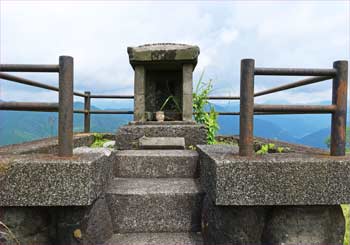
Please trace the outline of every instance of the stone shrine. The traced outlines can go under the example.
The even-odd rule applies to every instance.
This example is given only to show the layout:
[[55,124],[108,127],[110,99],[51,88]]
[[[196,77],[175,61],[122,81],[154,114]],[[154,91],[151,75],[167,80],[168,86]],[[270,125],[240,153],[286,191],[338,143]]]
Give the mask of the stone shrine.
[[149,121],[154,120],[154,113],[164,108],[166,121],[172,121],[177,120],[188,121],[192,121],[192,74],[197,62],[197,58],[199,54],[199,47],[185,44],[163,43],[157,44],[148,44],[136,47],[128,47],[129,60],[135,72],[134,87],[134,121]]

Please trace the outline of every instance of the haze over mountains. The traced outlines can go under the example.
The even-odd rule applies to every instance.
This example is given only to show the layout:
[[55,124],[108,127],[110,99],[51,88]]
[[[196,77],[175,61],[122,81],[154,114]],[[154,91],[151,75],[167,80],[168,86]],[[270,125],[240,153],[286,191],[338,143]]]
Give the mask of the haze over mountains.
[[[330,115],[262,115],[260,116],[255,116],[254,123],[254,133],[256,136],[296,143],[322,148],[327,148],[324,142],[330,133]],[[0,145],[4,145],[18,143],[57,135],[57,113],[45,112],[27,112],[5,111],[0,111]],[[117,128],[131,120],[133,115],[104,115],[92,115],[91,122],[91,132],[116,132]],[[220,127],[219,134],[226,135],[238,134],[239,130],[239,116],[219,116],[218,120]],[[227,104],[214,104],[217,111],[239,111],[239,103],[229,103]],[[83,130],[83,114],[75,114],[74,119],[74,131],[78,132]],[[77,109],[83,109],[83,103],[79,102],[75,102],[74,107]],[[123,110],[130,110],[130,107],[117,108]],[[92,110],[99,110],[100,108],[92,106]],[[321,104],[329,104],[329,102],[325,102]],[[112,109],[106,107],[105,109]]]

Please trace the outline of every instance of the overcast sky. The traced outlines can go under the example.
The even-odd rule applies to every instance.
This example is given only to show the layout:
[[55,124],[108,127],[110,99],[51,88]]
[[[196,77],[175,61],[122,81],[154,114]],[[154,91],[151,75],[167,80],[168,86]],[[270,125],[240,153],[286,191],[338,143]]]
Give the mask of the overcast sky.
[[[290,67],[331,68],[334,60],[349,59],[349,1],[236,1],[190,2],[186,1],[166,2],[130,2],[108,1],[104,2],[78,1],[45,2],[41,1],[8,1],[0,0],[0,63],[57,64],[59,55],[69,55],[74,57],[75,67],[75,90],[109,94],[133,94],[133,71],[128,61],[127,47],[156,42],[174,42],[199,45],[201,51],[193,79],[197,80],[203,70],[205,71],[205,80],[213,79],[215,95],[239,95],[239,66],[241,58],[254,58],[258,67]],[[319,84],[261,97],[257,102],[314,103],[331,99],[331,82],[324,82]],[[18,101],[57,101],[57,93],[0,80],[0,99]],[[257,77],[255,87],[256,91],[299,79],[295,77]],[[21,73],[16,74],[57,86],[57,75]],[[104,100],[93,104],[103,106],[110,103]]]

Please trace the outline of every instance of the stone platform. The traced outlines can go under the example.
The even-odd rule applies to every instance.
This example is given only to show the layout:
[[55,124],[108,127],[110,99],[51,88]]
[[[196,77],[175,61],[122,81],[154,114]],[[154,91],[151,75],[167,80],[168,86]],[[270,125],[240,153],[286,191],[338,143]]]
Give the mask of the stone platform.
[[238,152],[238,146],[220,145],[202,145],[197,147],[200,158],[200,167],[201,183],[206,193],[202,215],[204,243],[213,245],[222,244],[342,244],[344,235],[345,225],[344,219],[340,204],[350,203],[350,157],[330,157],[327,153],[316,152],[299,152],[279,153],[269,153],[265,155],[256,155],[252,157],[239,157]]
[[335,205],[339,204],[350,203],[350,187],[350,156],[340,157],[331,157],[327,154],[297,153],[274,153],[263,155],[259,155],[250,158],[238,156],[238,146],[232,146],[212,145],[197,146],[200,151],[201,165],[201,178],[202,184],[205,189],[211,196],[217,205]]
[[78,153],[70,158],[65,158],[50,154],[32,154],[10,155],[1,155],[0,166],[0,206],[80,206],[91,205],[105,190],[112,167],[109,157],[114,157],[107,153],[94,149],[89,153]]
[[193,146],[206,143],[206,130],[203,125],[199,125],[193,122],[178,121],[160,122],[162,123],[156,122],[151,121],[149,122],[131,122],[127,125],[123,126],[119,128],[116,134],[116,148],[120,150],[129,150],[138,148],[138,143],[140,138],[144,136],[149,137],[181,137],[185,138],[185,143],[186,147]]

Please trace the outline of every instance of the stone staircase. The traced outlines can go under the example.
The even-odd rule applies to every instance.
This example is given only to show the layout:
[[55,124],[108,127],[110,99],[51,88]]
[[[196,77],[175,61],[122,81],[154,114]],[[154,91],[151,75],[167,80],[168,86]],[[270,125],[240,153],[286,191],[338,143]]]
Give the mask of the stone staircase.
[[[198,153],[178,146],[183,140],[169,138],[168,140],[163,138],[157,142],[156,138],[143,140],[147,145],[147,149],[127,150],[117,151],[114,165],[114,177],[106,195],[115,234],[105,243],[110,244],[133,244],[137,245],[148,244],[202,244],[201,229],[201,220],[202,194],[198,180]],[[166,146],[163,150],[162,141]],[[175,142],[172,148],[171,142]],[[151,141],[156,143],[152,146]]]

